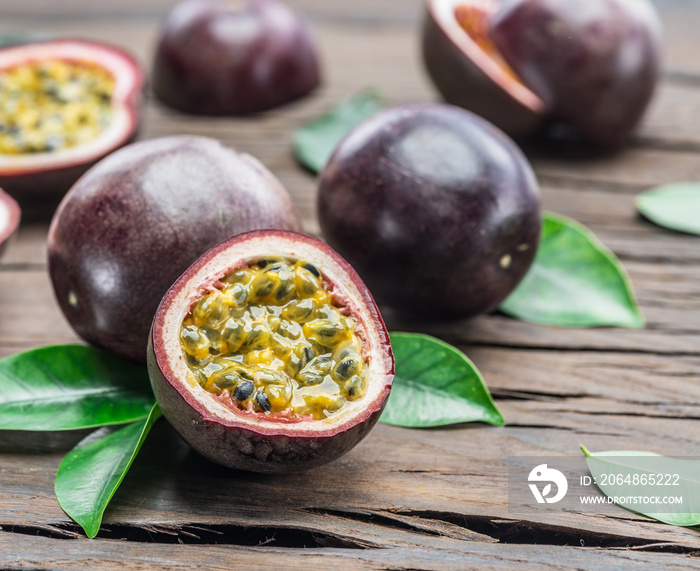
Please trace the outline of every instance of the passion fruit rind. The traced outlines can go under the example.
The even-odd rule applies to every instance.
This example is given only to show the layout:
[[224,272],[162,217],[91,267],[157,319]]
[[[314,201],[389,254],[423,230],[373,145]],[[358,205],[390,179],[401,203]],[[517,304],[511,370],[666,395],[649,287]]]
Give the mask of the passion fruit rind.
[[19,226],[21,215],[20,207],[12,197],[0,189],[0,258],[4,253],[8,244],[15,234]]
[[[3,87],[8,82],[12,86],[0,100],[0,110],[6,130],[2,134],[0,160],[0,185],[19,202],[26,217],[33,219],[45,217],[54,211],[61,198],[75,181],[103,156],[134,139],[138,130],[144,75],[139,64],[130,54],[119,48],[98,42],[72,39],[60,39],[12,46],[0,49],[0,75],[4,75]],[[82,97],[90,91],[92,97]]]
[[[394,374],[394,363],[387,331],[372,297],[353,269],[326,244],[304,234],[274,230],[261,230],[238,235],[214,247],[185,272],[164,297],[154,319],[148,347],[148,367],[154,392],[165,416],[186,441],[207,458],[232,468],[264,472],[287,472],[304,470],[330,462],[351,449],[369,432],[379,418],[388,397]],[[357,334],[362,343],[361,353],[367,372],[364,394],[335,413],[316,419],[308,415],[275,414],[268,412],[255,412],[252,407],[243,410],[222,402],[204,389],[193,374],[181,345],[182,325],[205,292],[215,289],[238,268],[250,266],[271,257],[309,263],[319,270],[336,307],[355,321]]]

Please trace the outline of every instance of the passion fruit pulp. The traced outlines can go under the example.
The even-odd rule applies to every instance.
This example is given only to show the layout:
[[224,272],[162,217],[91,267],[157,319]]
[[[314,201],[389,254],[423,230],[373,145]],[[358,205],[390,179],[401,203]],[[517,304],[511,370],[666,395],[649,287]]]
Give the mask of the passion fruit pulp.
[[3,255],[10,241],[15,234],[19,226],[21,216],[20,207],[14,199],[6,193],[0,189],[0,257]]
[[238,0],[234,2],[219,0],[186,0],[175,7],[166,20],[157,48],[153,69],[153,89],[158,98],[171,107],[189,113],[212,115],[238,115],[259,112],[287,103],[312,91],[320,83],[320,72],[314,44],[309,28],[299,14],[280,0]]
[[354,129],[338,146],[319,178],[318,213],[324,237],[356,269],[379,301],[408,315],[442,320],[476,315],[492,310],[514,289],[526,273],[536,253],[541,227],[540,201],[537,182],[529,163],[515,144],[498,129],[472,113],[453,106],[432,104],[402,106],[379,113]]
[[589,0],[584,5],[566,0],[427,0],[427,12],[423,34],[423,53],[427,69],[436,86],[448,102],[462,106],[476,112],[513,135],[527,134],[551,122],[566,124],[582,137],[598,146],[617,147],[626,140],[639,122],[653,95],[660,71],[661,29],[658,15],[649,0]]
[[17,45],[0,49],[0,77],[3,87],[0,97],[0,185],[19,202],[24,214],[31,218],[41,217],[51,213],[72,184],[94,163],[135,136],[140,118],[141,92],[144,80],[140,65],[123,50],[99,43],[81,40],[58,40]]
[[49,270],[56,297],[64,314],[77,333],[86,341],[137,362],[145,362],[148,332],[158,304],[168,288],[187,267],[211,246],[237,233],[260,228],[299,229],[299,221],[287,192],[273,175],[250,155],[239,153],[215,140],[202,137],[176,136],[134,143],[112,154],[93,167],[74,185],[59,207],[51,223],[48,239]]
[[393,379],[393,359],[388,334],[371,295],[352,268],[323,242],[299,233],[263,230],[240,234],[210,249],[175,282],[163,299],[154,318],[148,349],[148,366],[153,389],[164,415],[189,444],[207,458],[229,467],[262,472],[293,472],[328,463],[354,447],[375,425],[387,400]]

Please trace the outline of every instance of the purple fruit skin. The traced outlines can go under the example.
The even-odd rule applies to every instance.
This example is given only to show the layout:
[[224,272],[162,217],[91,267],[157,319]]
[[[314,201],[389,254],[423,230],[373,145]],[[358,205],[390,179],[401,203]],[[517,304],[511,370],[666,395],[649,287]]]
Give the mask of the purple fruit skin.
[[152,386],[158,403],[170,423],[186,442],[208,459],[231,468],[266,473],[288,473],[302,471],[325,464],[341,456],[350,450],[370,432],[380,417],[383,408],[374,412],[366,419],[345,431],[326,437],[291,437],[283,434],[268,435],[238,427],[229,427],[215,421],[205,419],[194,404],[187,402],[179,392],[171,385],[163,374],[155,357],[152,338],[149,338],[148,355],[148,368]]
[[543,117],[539,110],[530,109],[514,98],[508,89],[508,85],[499,84],[490,77],[451,40],[434,17],[429,6],[424,17],[422,36],[422,54],[426,70],[438,90],[446,102],[473,111],[499,127],[512,136],[526,134],[535,130],[543,123]]
[[318,200],[319,217],[324,237],[358,272],[377,300],[406,314],[439,319],[473,316],[493,309],[514,289],[529,268],[536,252],[541,226],[540,200],[536,179],[526,159],[514,143],[499,130],[473,113],[448,105],[426,104],[400,107],[380,113],[357,127],[342,141],[321,175]]
[[167,19],[156,52],[153,77],[153,92],[165,103],[183,112],[211,115],[238,115],[263,111],[299,98],[317,87],[320,81],[320,73],[314,44],[307,25],[297,13],[279,0],[242,0],[242,11],[229,11],[222,0],[186,0],[175,7]]
[[645,0],[588,0],[584,3],[567,0],[506,0],[492,16],[490,22],[492,38],[504,57],[526,85],[541,97],[549,109],[552,117],[571,124],[592,142],[605,146],[617,146],[626,140],[641,118],[653,94],[660,68],[661,40],[661,26],[654,7]]
[[104,159],[79,179],[63,200],[52,221],[48,238],[48,264],[55,295],[64,314],[77,333],[88,342],[136,362],[145,362],[148,334],[154,314],[163,295],[184,270],[211,246],[237,233],[262,228],[298,229],[299,221],[288,194],[276,178],[252,157],[232,150],[218,141],[202,137],[175,136],[136,143],[123,148]]

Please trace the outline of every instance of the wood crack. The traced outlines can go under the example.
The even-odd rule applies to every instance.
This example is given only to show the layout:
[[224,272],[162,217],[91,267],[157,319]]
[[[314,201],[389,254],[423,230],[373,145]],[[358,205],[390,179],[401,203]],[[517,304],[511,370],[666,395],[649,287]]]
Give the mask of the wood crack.
[[673,543],[581,529],[524,520],[498,518],[482,515],[469,515],[437,511],[397,511],[393,513],[422,519],[443,521],[464,527],[469,530],[492,537],[500,543],[589,547],[602,548],[633,548],[640,551],[659,551],[699,555],[700,550]]
[[[121,540],[145,543],[168,544],[195,544],[279,547],[294,548],[335,548],[364,550],[381,547],[379,544],[318,529],[292,526],[256,526],[212,524],[198,522],[182,524],[170,523],[148,524],[105,524],[101,526],[97,540]],[[0,532],[46,537],[54,539],[75,539],[85,537],[79,525],[72,522],[40,525],[0,525]]]

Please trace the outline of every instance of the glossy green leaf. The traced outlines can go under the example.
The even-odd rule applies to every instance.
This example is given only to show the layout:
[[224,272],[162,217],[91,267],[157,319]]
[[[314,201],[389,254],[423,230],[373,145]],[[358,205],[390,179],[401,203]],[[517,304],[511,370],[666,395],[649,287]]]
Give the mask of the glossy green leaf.
[[666,185],[651,189],[636,197],[636,208],[642,215],[659,226],[678,231],[700,235],[700,183],[685,182]]
[[[600,490],[608,496],[617,500],[615,503],[635,512],[668,524],[687,527],[700,525],[700,460],[670,458],[649,452],[637,451],[609,451],[593,453],[581,446],[589,468]],[[682,498],[682,504],[674,504],[683,512],[675,513],[650,511],[661,504],[641,503],[639,497],[671,496]],[[628,475],[633,478],[656,476],[655,483],[632,484],[626,479]],[[619,484],[609,484],[611,475],[621,479]],[[658,484],[660,474],[665,485]]]
[[500,306],[501,311],[522,320],[537,323],[573,327],[620,326],[635,328],[644,326],[644,320],[638,307],[630,281],[620,261],[587,228],[569,218],[549,213],[545,213],[541,241],[533,264],[526,276],[516,289]]
[[380,419],[383,423],[406,427],[428,427],[459,423],[480,421],[500,426],[505,423],[503,416],[495,405],[482,377],[472,362],[458,349],[438,339],[426,335],[413,333],[391,333],[390,337],[395,359],[395,379],[387,405]]
[[91,539],[98,533],[105,509],[127,473],[155,421],[162,415],[157,403],[152,409],[148,417],[120,428],[103,428],[90,435],[67,454],[59,467],[55,482],[55,492],[59,504],[66,514],[79,524]]
[[155,401],[145,367],[139,366],[100,350],[80,345],[55,345],[32,350],[0,359],[0,429],[37,431],[78,429],[129,422],[146,417]]
[[294,153],[300,163],[316,174],[322,170],[338,144],[349,131],[364,120],[378,112],[382,107],[378,93],[373,90],[365,90],[338,103],[325,115],[310,122],[296,131],[293,140]]

